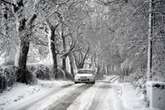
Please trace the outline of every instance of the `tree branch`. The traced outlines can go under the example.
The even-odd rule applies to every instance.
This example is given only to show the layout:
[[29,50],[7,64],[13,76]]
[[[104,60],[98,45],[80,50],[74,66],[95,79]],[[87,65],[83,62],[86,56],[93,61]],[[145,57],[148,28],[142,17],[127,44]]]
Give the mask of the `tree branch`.
[[14,6],[16,4],[3,0],[0,1],[0,2],[10,5]]
[[110,6],[112,4],[117,4],[123,1],[125,2],[123,3],[128,3],[128,0],[112,0],[108,1],[110,0],[105,1],[101,0],[97,0],[96,2],[102,5],[106,6]]
[[33,24],[33,23],[37,17],[36,13],[35,15],[34,13],[28,21],[27,20],[27,25],[29,25]]

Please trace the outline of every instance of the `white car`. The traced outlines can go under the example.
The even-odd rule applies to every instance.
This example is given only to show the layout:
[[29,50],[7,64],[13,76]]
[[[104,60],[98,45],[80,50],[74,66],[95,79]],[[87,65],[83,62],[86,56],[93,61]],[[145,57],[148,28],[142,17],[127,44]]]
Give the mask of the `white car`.
[[90,83],[94,84],[95,82],[95,72],[91,70],[79,70],[75,76],[74,78],[74,82],[77,83],[83,82],[86,83]]

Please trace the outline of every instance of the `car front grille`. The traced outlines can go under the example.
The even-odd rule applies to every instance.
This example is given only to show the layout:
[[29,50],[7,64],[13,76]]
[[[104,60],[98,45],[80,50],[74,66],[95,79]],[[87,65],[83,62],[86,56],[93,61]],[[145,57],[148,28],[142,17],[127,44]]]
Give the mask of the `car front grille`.
[[79,81],[89,81],[89,79],[79,79]]
[[87,77],[83,76],[81,77],[79,78],[81,79],[87,79]]

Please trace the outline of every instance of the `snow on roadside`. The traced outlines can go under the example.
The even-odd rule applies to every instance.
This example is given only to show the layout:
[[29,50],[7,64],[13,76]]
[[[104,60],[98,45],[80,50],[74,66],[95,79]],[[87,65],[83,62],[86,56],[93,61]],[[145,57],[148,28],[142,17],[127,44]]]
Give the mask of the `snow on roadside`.
[[110,95],[112,99],[111,99],[114,110],[128,110],[130,109],[125,109],[125,106],[124,108],[123,103],[121,99],[121,92],[119,90],[117,91],[114,89],[113,89]]
[[[21,108],[22,107],[40,99],[42,97],[43,97],[56,89],[58,89],[63,86],[68,84],[72,84],[72,82],[68,81],[43,81],[39,80],[38,83],[39,84],[33,85],[28,85],[20,83],[18,83],[14,84],[12,88],[7,90],[0,94],[0,110],[13,109],[19,107]],[[31,100],[32,98],[33,100],[33,101]]]
[[130,109],[131,110],[146,110],[149,108],[146,108],[146,104],[144,100],[144,94],[142,94],[139,90],[134,88],[130,83],[125,83],[123,84],[122,85],[122,97],[123,103],[125,107]]
[[[135,88],[129,83],[117,83],[113,85],[115,86],[114,93],[118,94],[118,98],[120,98],[120,100],[115,100],[115,103],[118,103],[122,104],[123,106],[122,108],[118,106],[117,105],[115,110],[149,110],[146,106],[146,104],[144,100],[144,94],[142,94],[139,90]],[[117,104],[113,104],[115,105]]]

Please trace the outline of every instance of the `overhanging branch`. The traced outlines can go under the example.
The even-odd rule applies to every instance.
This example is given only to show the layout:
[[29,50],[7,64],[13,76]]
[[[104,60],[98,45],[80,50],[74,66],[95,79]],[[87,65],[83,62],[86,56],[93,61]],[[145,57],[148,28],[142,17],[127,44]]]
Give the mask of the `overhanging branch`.
[[0,2],[10,5],[14,6],[16,4],[3,0],[0,1]]

